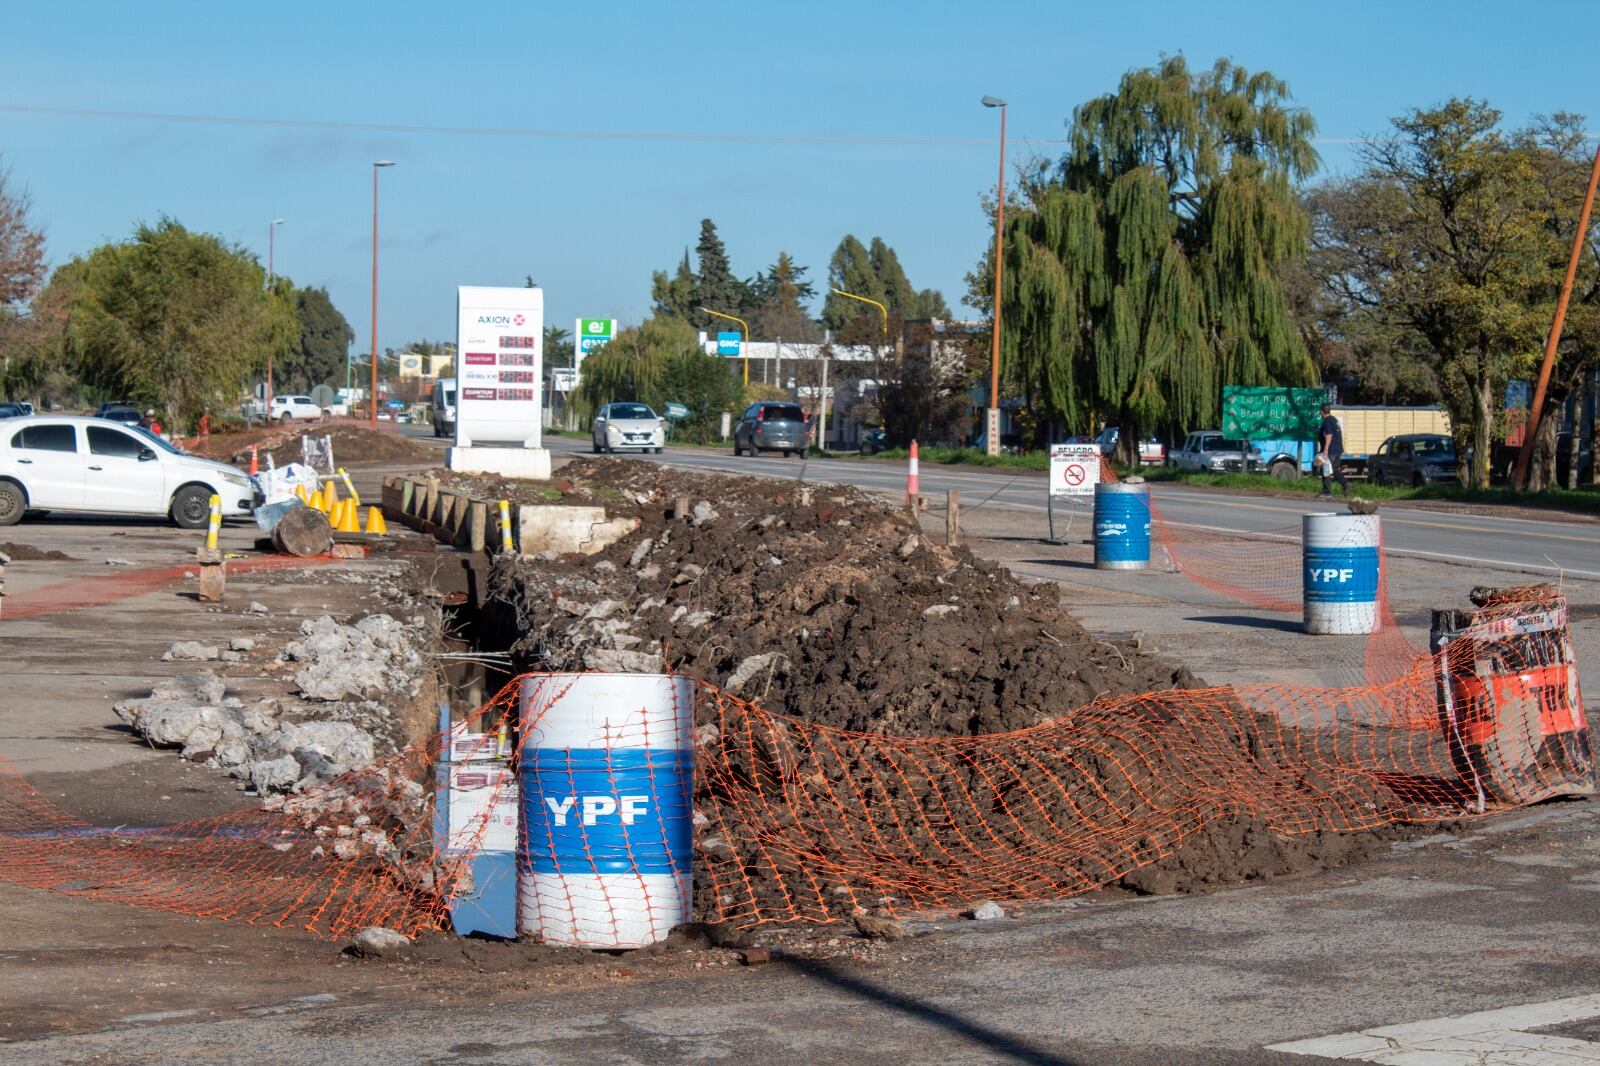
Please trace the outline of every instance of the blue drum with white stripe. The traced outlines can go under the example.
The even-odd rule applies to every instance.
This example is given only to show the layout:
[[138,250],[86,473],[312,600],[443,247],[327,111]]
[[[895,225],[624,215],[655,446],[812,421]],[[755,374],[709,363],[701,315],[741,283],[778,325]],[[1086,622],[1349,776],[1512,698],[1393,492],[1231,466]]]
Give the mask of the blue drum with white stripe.
[[1378,515],[1307,514],[1303,518],[1303,592],[1304,626],[1307,633],[1344,635],[1372,633],[1376,626],[1379,579],[1380,524]]
[[519,848],[518,932],[549,943],[606,949],[642,947],[665,939],[671,928],[689,921],[691,900],[694,681],[689,677],[634,674],[551,674],[526,678],[521,693],[521,769],[522,835]]
[[1144,569],[1149,566],[1151,522],[1149,485],[1141,481],[1098,483],[1095,488],[1093,524],[1095,565],[1097,569],[1123,570]]

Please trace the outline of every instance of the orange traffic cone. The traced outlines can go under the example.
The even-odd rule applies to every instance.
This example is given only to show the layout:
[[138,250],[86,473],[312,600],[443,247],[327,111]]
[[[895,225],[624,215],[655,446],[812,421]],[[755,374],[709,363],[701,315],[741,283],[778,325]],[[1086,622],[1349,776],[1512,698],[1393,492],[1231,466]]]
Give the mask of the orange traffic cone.
[[384,517],[380,509],[376,506],[369,506],[364,533],[376,535],[387,535],[387,529]]
[[259,475],[258,447],[252,444],[250,463],[248,473],[252,476]]

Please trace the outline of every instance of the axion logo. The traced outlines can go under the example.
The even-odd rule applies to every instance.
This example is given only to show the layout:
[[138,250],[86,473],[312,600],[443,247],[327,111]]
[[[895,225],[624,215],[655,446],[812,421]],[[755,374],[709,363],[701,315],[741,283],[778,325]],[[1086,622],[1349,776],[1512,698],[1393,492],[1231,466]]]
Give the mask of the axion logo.
[[525,323],[525,319],[523,315],[519,313],[513,317],[513,324],[520,326]]
[[[511,324],[512,320],[509,316],[501,315],[480,315],[476,321],[480,324],[485,324],[504,325]],[[516,318],[516,324],[521,324],[522,320],[522,316],[518,315]]]

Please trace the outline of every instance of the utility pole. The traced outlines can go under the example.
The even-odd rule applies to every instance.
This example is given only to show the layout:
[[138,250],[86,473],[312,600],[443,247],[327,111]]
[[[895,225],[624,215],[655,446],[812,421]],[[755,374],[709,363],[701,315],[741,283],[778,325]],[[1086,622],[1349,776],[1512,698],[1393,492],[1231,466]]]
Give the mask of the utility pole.
[[1003,232],[1006,132],[1006,101],[985,95],[980,102],[986,107],[999,109],[1001,118],[999,172],[997,190],[994,271],[995,279],[990,391],[990,401],[986,416],[986,453],[997,457],[1000,453],[1001,415],[998,392],[1002,310]]

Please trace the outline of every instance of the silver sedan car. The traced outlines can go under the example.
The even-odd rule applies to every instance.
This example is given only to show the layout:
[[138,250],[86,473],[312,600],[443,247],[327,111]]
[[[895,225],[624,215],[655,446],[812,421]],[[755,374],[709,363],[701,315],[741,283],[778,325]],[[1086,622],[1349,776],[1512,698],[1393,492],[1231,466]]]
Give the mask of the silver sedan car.
[[664,448],[664,426],[661,418],[648,406],[642,403],[623,402],[606,405],[600,409],[592,424],[592,445],[594,453],[613,452],[625,449],[638,449],[645,452],[653,450],[659,454]]

